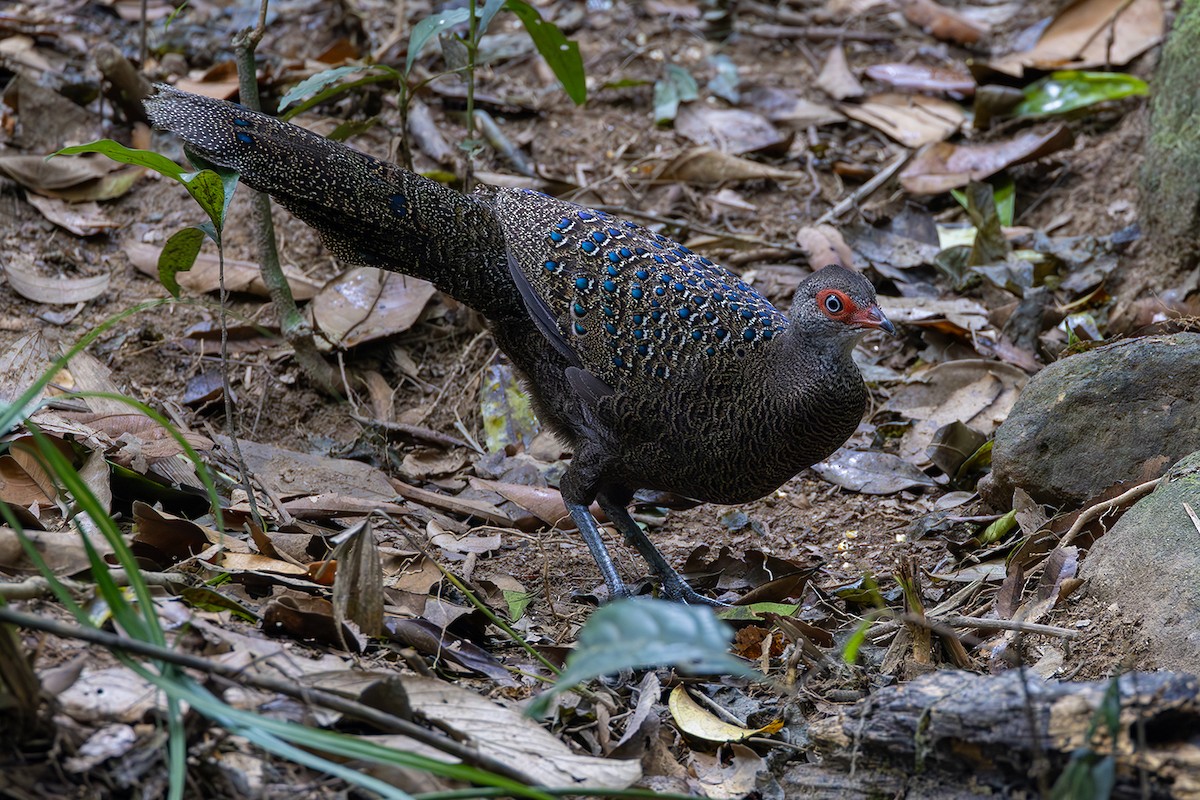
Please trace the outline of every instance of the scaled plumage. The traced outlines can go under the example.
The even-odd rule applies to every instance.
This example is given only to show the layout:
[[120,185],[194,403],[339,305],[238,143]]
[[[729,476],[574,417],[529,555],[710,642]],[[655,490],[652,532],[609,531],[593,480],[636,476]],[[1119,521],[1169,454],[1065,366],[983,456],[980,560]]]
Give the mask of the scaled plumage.
[[738,277],[674,241],[627,220],[527,190],[484,187],[468,196],[287,123],[223,102],[160,87],[145,105],[154,125],[177,133],[191,150],[214,164],[238,171],[246,184],[269,194],[318,231],[331,250],[344,259],[422,277],[487,317],[497,343],[527,379],[538,415],[575,450],[561,484],[564,500],[614,595],[626,592],[587,507],[595,500],[662,579],[665,593],[676,599],[706,603],[674,571],[628,514],[626,506],[637,488],[657,488],[708,502],[739,503],[760,497],[836,449],[853,433],[865,409],[866,389],[849,353],[865,328],[891,329],[866,278],[835,266],[819,270],[800,284],[787,315]]

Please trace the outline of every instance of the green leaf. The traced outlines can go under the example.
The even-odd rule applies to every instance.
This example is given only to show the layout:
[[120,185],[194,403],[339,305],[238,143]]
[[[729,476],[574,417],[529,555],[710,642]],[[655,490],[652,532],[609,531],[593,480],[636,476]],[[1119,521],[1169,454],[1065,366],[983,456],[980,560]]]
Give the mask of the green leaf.
[[180,287],[175,276],[180,272],[185,272],[191,269],[199,252],[207,232],[199,227],[188,227],[174,233],[165,243],[158,260],[158,274],[160,282],[173,297],[178,298],[180,294]]
[[651,84],[651,81],[645,79],[627,78],[624,78],[614,81],[605,82],[601,88],[608,89],[618,89],[639,87]]
[[192,197],[208,215],[217,234],[215,241],[220,245],[220,238],[229,205],[237,185],[238,177],[236,173],[225,170],[219,173],[211,169],[202,169],[196,172],[186,173],[179,178]]
[[1115,73],[1076,71],[1056,71],[1023,89],[1024,99],[1013,111],[1013,116],[1044,116],[1067,113],[1099,103],[1136,95],[1148,95],[1148,86],[1143,80],[1130,75]]
[[526,712],[535,717],[544,714],[554,696],[586,680],[627,669],[673,666],[687,673],[716,673],[751,677],[757,674],[745,663],[726,652],[733,635],[732,627],[718,619],[712,608],[651,599],[634,598],[615,601],[597,610],[580,630],[576,648],[567,659],[566,668],[553,688],[536,699]]
[[518,621],[522,616],[534,597],[534,593],[505,589],[502,593],[508,609],[509,619],[514,622]]
[[842,651],[842,658],[845,664],[853,665],[857,663],[858,657],[867,635],[873,622],[873,618],[864,618],[856,627],[852,634],[847,640]]
[[1011,532],[1016,529],[1018,526],[1015,516],[1017,511],[1012,510],[990,524],[979,537],[981,544],[990,544],[1001,540]]
[[680,102],[695,101],[698,97],[698,87],[696,81],[686,69],[673,64],[665,64],[663,78],[654,85],[654,111],[656,124],[663,124],[675,120]]
[[423,48],[432,37],[468,19],[470,15],[469,10],[464,8],[449,9],[443,13],[424,18],[413,27],[408,46],[408,53],[403,74],[406,78],[411,72],[415,60]]
[[707,85],[708,90],[714,95],[723,99],[732,104],[736,104],[740,101],[739,82],[739,73],[736,65],[727,55],[719,54],[710,58],[709,62],[715,71],[714,75]]
[[483,37],[493,19],[500,10],[504,8],[506,0],[487,0],[479,16],[479,20],[476,33],[479,38]]
[[[986,182],[993,187],[993,195],[996,211],[1002,225],[1012,227],[1015,216],[1015,181],[1010,175],[1004,174]],[[961,189],[952,189],[951,193],[954,198],[964,209],[969,210],[969,202],[966,192]]]
[[359,72],[375,69],[374,65],[361,64],[336,67],[319,72],[300,82],[287,91],[280,101],[278,110],[281,112],[305,96],[316,93],[335,83],[345,76]]
[[61,155],[75,155],[87,153],[98,153],[118,162],[147,168],[173,179],[182,181],[182,177],[187,171],[170,159],[156,152],[129,148],[108,138],[80,145],[63,148],[47,157],[51,158]]
[[522,0],[507,0],[505,6],[520,19],[535,46],[571,100],[577,105],[582,105],[587,99],[586,79],[582,60],[577,43],[566,38],[557,26],[543,20],[537,10]]

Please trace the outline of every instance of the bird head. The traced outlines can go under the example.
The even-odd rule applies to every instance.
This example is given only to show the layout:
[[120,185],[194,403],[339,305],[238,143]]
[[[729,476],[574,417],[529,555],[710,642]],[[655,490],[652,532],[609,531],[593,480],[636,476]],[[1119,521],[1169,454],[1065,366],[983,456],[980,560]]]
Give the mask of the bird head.
[[835,265],[830,265],[816,271],[798,285],[789,314],[792,326],[807,337],[811,336],[853,344],[866,330],[879,329],[895,335],[895,328],[878,306],[874,289],[868,280],[860,274]]

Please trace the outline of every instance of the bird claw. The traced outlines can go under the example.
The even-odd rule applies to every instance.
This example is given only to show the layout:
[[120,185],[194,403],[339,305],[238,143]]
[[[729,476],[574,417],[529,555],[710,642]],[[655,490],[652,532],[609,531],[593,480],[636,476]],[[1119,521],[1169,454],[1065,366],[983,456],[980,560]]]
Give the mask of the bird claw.
[[670,600],[691,605],[704,605],[716,608],[729,608],[731,605],[699,594],[686,583],[663,582],[663,592]]

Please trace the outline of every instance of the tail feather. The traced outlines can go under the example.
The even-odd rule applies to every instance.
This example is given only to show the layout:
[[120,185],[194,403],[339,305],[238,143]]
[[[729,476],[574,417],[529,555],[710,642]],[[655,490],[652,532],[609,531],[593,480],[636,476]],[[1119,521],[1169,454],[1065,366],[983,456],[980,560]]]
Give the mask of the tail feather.
[[443,291],[494,319],[523,314],[522,299],[509,274],[502,230],[491,210],[477,201],[395,165],[374,158],[306,130],[232,104],[162,86],[144,103],[153,125],[178,134],[192,151],[214,164],[237,171],[246,185],[268,194],[320,233],[327,247],[342,259],[428,279]]

